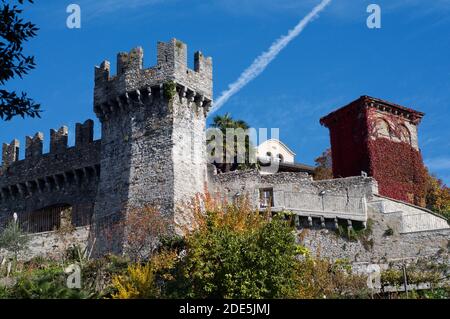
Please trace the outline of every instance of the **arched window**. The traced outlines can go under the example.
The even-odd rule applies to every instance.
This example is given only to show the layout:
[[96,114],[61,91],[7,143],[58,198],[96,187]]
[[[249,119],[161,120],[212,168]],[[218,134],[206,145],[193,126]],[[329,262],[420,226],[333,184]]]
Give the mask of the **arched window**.
[[403,143],[404,142],[408,144],[411,144],[411,135],[410,131],[405,125],[401,125],[400,128],[400,139]]
[[279,161],[279,162],[283,162],[284,160],[284,158],[282,154],[278,154],[277,157]]
[[383,119],[381,119],[377,121],[376,126],[376,133],[377,137],[381,137],[389,139],[391,139],[391,131],[389,123],[385,120]]

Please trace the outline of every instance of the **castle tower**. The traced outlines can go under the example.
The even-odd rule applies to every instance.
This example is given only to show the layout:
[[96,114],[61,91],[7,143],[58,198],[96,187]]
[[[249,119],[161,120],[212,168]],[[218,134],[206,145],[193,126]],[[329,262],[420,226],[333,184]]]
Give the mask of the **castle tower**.
[[425,179],[425,171],[422,158],[418,144],[418,126],[424,114],[414,110],[379,99],[367,96],[363,96],[358,99],[322,118],[320,122],[330,130],[333,166],[333,173],[335,178],[361,175],[361,172],[366,172],[378,181],[380,195],[420,205],[424,205]]
[[205,119],[212,102],[212,59],[197,52],[194,59],[194,70],[187,68],[187,45],[178,40],[174,39],[166,43],[159,42],[157,48],[157,65],[147,69],[143,68],[143,48],[136,48],[127,53],[119,53],[117,57],[117,75],[111,77],[109,61],[105,61],[95,70],[94,109],[102,124],[101,167],[100,179],[93,221],[99,224],[122,215],[131,209],[149,205],[160,208],[160,211],[181,226],[189,221],[178,208],[183,201],[188,201],[195,193],[203,192],[206,175]]

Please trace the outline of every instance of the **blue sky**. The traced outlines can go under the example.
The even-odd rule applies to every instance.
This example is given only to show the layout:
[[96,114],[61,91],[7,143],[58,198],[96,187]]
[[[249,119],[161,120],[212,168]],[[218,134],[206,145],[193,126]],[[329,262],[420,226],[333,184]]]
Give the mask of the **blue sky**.
[[[296,152],[296,161],[313,164],[314,158],[329,146],[328,130],[319,124],[319,117],[363,95],[367,94],[423,111],[426,115],[419,129],[420,146],[425,160],[430,169],[450,185],[450,0],[370,0],[333,0],[329,7],[294,40],[261,75],[228,101],[216,114],[229,112],[236,118],[244,119],[254,127],[280,127],[280,138]],[[42,130],[46,139],[44,150],[48,149],[49,129],[67,125],[73,142],[75,123],[96,117],[92,111],[93,79],[93,68],[106,58],[114,65],[116,53],[141,45],[145,50],[144,66],[153,66],[156,60],[156,41],[175,37],[187,43],[193,65],[193,51],[200,50],[214,58],[214,89],[216,97],[234,81],[248,65],[276,39],[283,35],[315,6],[320,0],[166,0],[38,1],[26,7],[27,16],[41,28],[37,37],[27,44],[26,51],[36,56],[37,68],[23,80],[8,82],[8,88],[24,90],[43,106],[42,119],[15,119],[10,122],[0,122],[0,142],[8,142],[15,138],[20,139],[22,158],[26,136]],[[366,6],[371,3],[378,3],[382,9],[382,28],[377,30],[366,28]],[[77,30],[66,28],[66,7],[71,3],[80,4],[82,12],[82,28]],[[96,121],[96,137],[99,138],[99,125]]]

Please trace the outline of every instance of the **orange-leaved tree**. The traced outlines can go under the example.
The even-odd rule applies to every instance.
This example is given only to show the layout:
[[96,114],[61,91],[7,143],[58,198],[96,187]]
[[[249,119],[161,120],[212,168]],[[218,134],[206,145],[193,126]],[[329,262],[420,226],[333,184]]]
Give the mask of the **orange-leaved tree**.
[[322,180],[331,179],[333,178],[332,165],[332,156],[331,149],[327,149],[317,158],[315,160],[316,166],[315,164],[314,179],[317,180]]
[[141,208],[132,210],[128,212],[126,220],[124,221],[125,237],[125,251],[131,260],[138,261],[150,259],[158,249],[161,243],[161,239],[169,234],[170,227],[170,223],[169,219],[162,215],[158,209],[148,206]]
[[433,211],[442,215],[448,219],[450,218],[450,188],[440,179],[433,175],[429,175],[427,183],[426,202],[427,208]]

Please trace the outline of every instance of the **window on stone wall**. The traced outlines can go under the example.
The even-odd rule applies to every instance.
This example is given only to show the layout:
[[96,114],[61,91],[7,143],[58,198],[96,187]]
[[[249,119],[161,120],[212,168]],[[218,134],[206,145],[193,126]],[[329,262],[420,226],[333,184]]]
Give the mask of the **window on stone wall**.
[[401,141],[407,143],[407,144],[411,144],[412,143],[411,139],[411,135],[410,131],[405,125],[401,125],[400,128],[400,137]]
[[376,124],[376,131],[377,137],[381,137],[389,139],[391,139],[391,131],[389,123],[385,120],[383,119],[379,119]]
[[57,205],[43,208],[39,210],[32,212],[23,214],[19,214],[19,222],[23,230],[28,233],[38,233],[52,231],[59,229],[61,225],[61,214],[64,210],[72,208],[70,205],[62,204],[64,205]]
[[274,206],[273,197],[273,188],[263,188],[265,189],[260,189],[260,207],[263,208],[273,207]]

